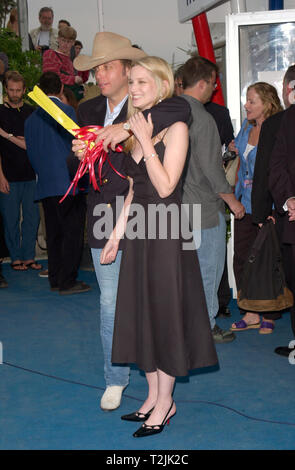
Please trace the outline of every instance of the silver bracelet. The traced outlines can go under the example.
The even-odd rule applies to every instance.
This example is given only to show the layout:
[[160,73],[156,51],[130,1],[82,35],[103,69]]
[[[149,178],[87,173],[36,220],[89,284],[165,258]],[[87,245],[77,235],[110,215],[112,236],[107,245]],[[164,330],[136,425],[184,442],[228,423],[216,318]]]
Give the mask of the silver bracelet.
[[144,157],[143,161],[144,159],[144,162],[148,161],[149,159],[153,157],[158,156],[156,153],[151,153],[153,154],[148,155],[150,156]]

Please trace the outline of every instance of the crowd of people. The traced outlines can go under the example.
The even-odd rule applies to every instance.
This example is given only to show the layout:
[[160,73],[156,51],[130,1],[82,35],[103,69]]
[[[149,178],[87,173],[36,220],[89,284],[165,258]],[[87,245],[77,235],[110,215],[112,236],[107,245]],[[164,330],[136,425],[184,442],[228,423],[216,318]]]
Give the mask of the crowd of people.
[[[247,87],[246,118],[235,139],[228,109],[211,101],[217,85],[218,69],[215,63],[198,56],[192,57],[174,74],[164,59],[149,56],[127,38],[111,32],[95,34],[91,56],[80,54],[82,43],[76,41],[76,32],[66,20],[59,21],[59,31],[52,29],[53,10],[43,7],[39,13],[40,27],[30,32],[33,45],[42,55],[43,70],[38,85],[55,104],[81,127],[92,125],[102,126],[96,133],[109,155],[104,167],[99,191],[81,180],[75,193],[71,192],[61,203],[80,160],[85,156],[86,142],[73,138],[41,108],[35,109],[24,102],[25,82],[17,71],[7,71],[4,80],[6,100],[0,107],[0,208],[6,244],[14,271],[42,270],[35,258],[35,244],[39,221],[39,209],[36,203],[41,201],[45,219],[48,260],[48,277],[50,289],[64,295],[88,292],[91,287],[77,279],[83,246],[85,218],[87,222],[87,236],[99,289],[100,333],[104,356],[104,373],[106,388],[99,404],[104,411],[112,411],[120,406],[123,392],[129,382],[130,364],[134,363],[145,372],[148,387],[146,399],[138,410],[122,417],[125,421],[142,422],[134,437],[144,437],[161,432],[177,410],[173,397],[175,377],[188,375],[190,369],[214,366],[218,361],[215,345],[234,341],[237,332],[257,328],[261,334],[271,334],[278,312],[264,313],[261,323],[259,312],[241,312],[243,318],[226,331],[215,323],[219,315],[229,315],[230,291],[227,278],[226,249],[226,205],[235,218],[234,254],[234,273],[238,287],[249,250],[262,224],[270,218],[276,225],[284,255],[287,283],[295,295],[294,249],[295,191],[292,159],[294,107],[290,105],[291,83],[295,78],[295,66],[289,67],[283,82],[284,112],[275,87],[262,81]],[[237,154],[240,160],[235,189],[227,180],[222,161],[222,145]],[[80,91],[92,68],[100,91],[98,96],[80,103]],[[165,209],[166,231],[163,237],[163,212],[151,218],[152,207]],[[185,221],[190,225],[190,238],[186,239],[182,231]],[[5,243],[0,231],[0,257],[5,257]],[[66,96],[66,90],[77,96],[75,107]],[[291,326],[295,336],[295,310],[291,307]],[[291,349],[280,346],[278,353],[287,356]],[[134,207],[144,216],[134,222]],[[134,236],[135,224],[141,235]],[[20,229],[20,207],[22,207],[22,223]],[[2,275],[2,287],[8,287]],[[123,145],[123,152],[118,149],[117,144]],[[184,215],[182,205],[189,209]]]
[[[66,161],[71,149],[71,138],[65,131],[62,135],[58,125],[55,131],[50,123],[46,129],[40,126],[40,139],[36,139],[36,134],[30,139],[30,122],[34,121],[35,131],[38,126],[33,107],[24,101],[26,86],[24,79],[17,71],[9,70],[8,58],[3,56],[4,70],[1,74],[6,95],[4,103],[1,107],[0,129],[1,143],[0,185],[1,191],[1,226],[2,248],[1,260],[9,254],[12,269],[17,271],[38,270],[41,277],[49,277],[50,289],[59,291],[61,295],[88,291],[90,287],[76,279],[83,248],[85,205],[81,192],[74,198],[71,194],[62,206],[58,203],[54,213],[47,208],[54,197],[58,200],[70,184],[70,178]],[[57,31],[53,27],[54,13],[50,7],[42,7],[39,13],[40,26],[29,33],[30,47],[42,54],[42,78],[39,85],[46,93],[56,97],[57,103],[73,120],[77,120],[75,111],[84,93],[83,83],[87,82],[90,71],[80,72],[73,69],[73,60],[80,52],[83,46],[81,41],[76,41],[77,33],[67,20],[59,20]],[[47,251],[50,253],[48,263],[52,269],[42,271],[42,266],[35,261],[35,247],[40,218],[40,211],[45,220]],[[13,8],[7,26],[14,34],[19,35],[17,9]],[[44,140],[38,150],[38,145],[46,131],[48,146],[44,146]],[[80,230],[74,230],[69,222],[74,218]],[[8,287],[7,281],[1,273],[1,287]],[[42,148],[42,160],[33,157]],[[70,200],[75,201],[75,209],[70,207]],[[56,164],[52,162],[52,155],[56,155]],[[29,129],[25,138],[25,125]],[[59,214],[60,209],[64,209],[64,214]],[[36,174],[39,180],[36,187]],[[27,119],[33,113],[32,120]],[[36,201],[42,202],[39,206]]]

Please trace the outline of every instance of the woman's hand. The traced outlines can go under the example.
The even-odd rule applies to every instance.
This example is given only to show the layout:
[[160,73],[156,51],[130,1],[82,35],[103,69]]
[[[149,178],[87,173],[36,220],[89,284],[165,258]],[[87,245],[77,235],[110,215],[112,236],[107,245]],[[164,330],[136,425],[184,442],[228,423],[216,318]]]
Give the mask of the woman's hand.
[[146,142],[151,140],[152,135],[153,131],[153,125],[151,116],[150,112],[148,115],[148,119],[146,120],[144,116],[141,112],[139,112],[130,117],[128,121],[130,123],[131,129],[134,135],[141,145]]
[[268,215],[267,220],[271,220],[274,225],[276,222],[275,218],[273,216],[269,216]]
[[115,261],[117,255],[119,244],[119,240],[109,239],[108,241],[101,252],[100,261],[101,264],[110,264]]
[[[266,220],[271,220],[274,225],[276,222],[275,218],[272,216],[268,216]],[[261,223],[258,223],[259,228],[263,228],[261,227],[265,224]]]
[[238,154],[239,153],[237,148],[235,144],[235,140],[232,140],[228,145],[228,150],[232,151],[236,153],[237,156]]

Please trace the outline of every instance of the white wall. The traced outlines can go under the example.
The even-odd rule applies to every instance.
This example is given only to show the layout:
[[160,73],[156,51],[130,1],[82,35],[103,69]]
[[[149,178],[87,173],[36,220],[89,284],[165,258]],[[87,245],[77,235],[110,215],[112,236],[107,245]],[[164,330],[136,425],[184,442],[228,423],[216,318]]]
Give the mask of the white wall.
[[[141,46],[148,54],[161,56],[170,63],[174,61],[176,65],[186,60],[189,56],[180,49],[189,50],[191,45],[192,29],[190,21],[185,24],[179,24],[178,17],[177,0],[103,0],[104,30],[116,32],[130,38],[132,42]],[[99,29],[98,10],[98,0],[92,0],[36,0],[27,0],[29,13],[29,29],[39,26],[38,13],[42,6],[51,6],[55,14],[54,26],[56,26],[60,18],[67,19],[78,32],[78,37],[84,45],[83,53],[91,55],[93,38],[95,34]],[[208,12],[208,20],[212,23],[219,22],[223,23],[226,14],[231,13],[229,1]],[[268,0],[246,0],[247,10],[255,11],[268,9]],[[285,8],[295,8],[295,0],[285,0]]]
[[[227,1],[219,6],[207,12],[208,21],[213,23],[216,22],[224,22],[225,15],[230,14],[231,12],[230,1]],[[246,0],[246,7],[247,11],[263,11],[268,10],[269,0]],[[284,9],[295,9],[295,0],[284,0]]]
[[[186,50],[190,48],[192,30],[191,23],[181,25],[178,21],[177,0],[104,0],[104,30],[116,32],[128,37],[133,42],[141,46],[148,54],[161,56],[171,64],[174,53],[175,62],[180,63],[187,59],[187,55],[178,49],[178,46]],[[63,18],[68,20],[78,33],[78,37],[84,45],[83,53],[91,55],[93,37],[98,30],[98,15],[97,0],[51,0],[47,1],[33,0],[28,0],[29,20],[29,30],[39,25],[38,18],[38,13],[41,7],[47,5],[52,7],[55,13],[54,26],[56,27],[59,19]]]

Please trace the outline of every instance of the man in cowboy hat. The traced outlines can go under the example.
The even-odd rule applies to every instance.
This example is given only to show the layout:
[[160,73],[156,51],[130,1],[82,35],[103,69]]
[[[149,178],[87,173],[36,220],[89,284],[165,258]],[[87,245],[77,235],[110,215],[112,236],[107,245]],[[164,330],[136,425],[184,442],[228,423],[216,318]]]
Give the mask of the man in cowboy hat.
[[[121,196],[125,197],[129,187],[128,181],[122,177],[123,170],[124,154],[113,151],[109,151],[109,158],[111,165],[104,165],[102,187],[100,192],[90,187],[87,205],[88,242],[91,249],[94,266],[100,290],[100,330],[105,362],[104,370],[107,387],[102,397],[100,405],[102,409],[110,411],[119,407],[123,390],[129,384],[129,367],[116,366],[111,363],[111,353],[117,290],[122,249],[121,245],[115,262],[109,265],[100,265],[100,254],[116,219],[116,197]],[[123,130],[123,124],[126,119],[128,91],[128,74],[132,60],[136,60],[146,56],[145,52],[131,44],[127,38],[111,32],[100,32],[95,35],[93,46],[92,56],[82,55],[77,56],[74,61],[74,66],[76,70],[82,71],[94,68],[97,83],[101,91],[101,95],[82,103],[77,110],[79,126],[94,125],[99,125],[107,128],[101,131],[100,137],[104,140],[106,146],[113,141],[113,132],[116,136],[116,142],[125,140],[129,135],[128,130]],[[172,98],[149,110],[155,122],[160,120],[155,118],[161,113],[162,128],[154,128],[154,136],[164,128],[179,120],[186,121],[190,115],[190,107],[179,98]],[[101,207],[106,212],[110,212],[112,219],[112,225],[109,234],[101,222],[106,218],[101,216]],[[74,140],[73,151],[81,158],[81,150],[85,144],[80,141]]]

